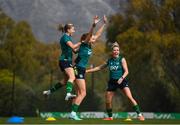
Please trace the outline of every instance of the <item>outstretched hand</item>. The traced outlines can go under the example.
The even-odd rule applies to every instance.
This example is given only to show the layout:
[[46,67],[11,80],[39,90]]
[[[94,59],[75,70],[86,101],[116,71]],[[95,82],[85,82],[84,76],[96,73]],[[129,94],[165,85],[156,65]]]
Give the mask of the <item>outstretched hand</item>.
[[104,24],[108,23],[107,22],[107,18],[105,14],[103,17]]
[[94,18],[94,22],[92,22],[96,25],[100,20],[98,16],[96,15]]

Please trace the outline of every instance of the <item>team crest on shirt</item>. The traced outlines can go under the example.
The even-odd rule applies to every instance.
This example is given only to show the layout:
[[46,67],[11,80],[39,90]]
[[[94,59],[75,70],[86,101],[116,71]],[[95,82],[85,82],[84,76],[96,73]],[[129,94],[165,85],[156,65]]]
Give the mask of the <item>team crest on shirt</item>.
[[88,50],[88,55],[91,55],[92,53],[92,51],[90,50]]
[[78,77],[83,78],[83,75],[81,74],[78,75],[80,76]]

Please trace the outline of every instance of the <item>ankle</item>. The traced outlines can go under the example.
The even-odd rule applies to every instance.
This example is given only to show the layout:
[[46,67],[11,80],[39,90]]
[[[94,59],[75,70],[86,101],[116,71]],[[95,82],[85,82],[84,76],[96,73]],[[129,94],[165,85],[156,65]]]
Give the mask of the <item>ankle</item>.
[[143,115],[140,113],[139,112],[138,117],[141,117]]

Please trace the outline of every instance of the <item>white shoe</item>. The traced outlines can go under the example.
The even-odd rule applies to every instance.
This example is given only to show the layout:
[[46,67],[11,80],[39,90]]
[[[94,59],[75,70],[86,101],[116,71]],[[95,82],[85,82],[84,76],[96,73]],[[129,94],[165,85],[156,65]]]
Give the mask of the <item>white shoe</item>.
[[43,91],[43,95],[45,96],[49,96],[51,94],[50,90],[45,90],[47,91]]
[[67,93],[65,99],[67,101],[70,99],[72,99],[76,97],[76,95],[69,93]]
[[69,119],[76,120],[81,120],[83,119],[79,118],[75,112],[71,112],[70,116],[69,114]]
[[141,113],[137,115],[139,116],[137,117],[140,121],[144,121],[146,119],[144,117]]

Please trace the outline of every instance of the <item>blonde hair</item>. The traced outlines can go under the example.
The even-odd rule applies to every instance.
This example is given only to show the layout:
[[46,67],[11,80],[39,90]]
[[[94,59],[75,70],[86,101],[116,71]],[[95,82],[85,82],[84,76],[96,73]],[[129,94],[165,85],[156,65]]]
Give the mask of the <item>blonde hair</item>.
[[114,47],[118,47],[119,49],[119,45],[118,42],[114,42],[111,47],[112,51]]

